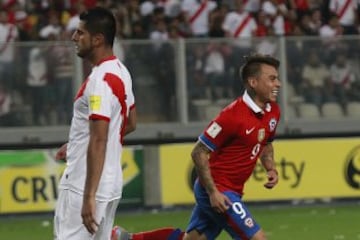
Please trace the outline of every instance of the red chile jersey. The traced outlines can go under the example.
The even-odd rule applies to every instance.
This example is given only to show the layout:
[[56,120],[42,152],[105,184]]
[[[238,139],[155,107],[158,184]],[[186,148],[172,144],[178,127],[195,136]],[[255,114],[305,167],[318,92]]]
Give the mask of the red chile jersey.
[[211,150],[209,162],[210,166],[211,174],[219,191],[225,191],[227,190],[234,191],[242,195],[244,184],[250,176],[255,166],[260,153],[265,145],[273,140],[275,135],[275,131],[279,121],[280,115],[280,110],[277,103],[268,103],[263,111],[249,96],[246,91],[244,95],[233,102],[221,111],[217,117],[213,120],[199,137],[199,140]]

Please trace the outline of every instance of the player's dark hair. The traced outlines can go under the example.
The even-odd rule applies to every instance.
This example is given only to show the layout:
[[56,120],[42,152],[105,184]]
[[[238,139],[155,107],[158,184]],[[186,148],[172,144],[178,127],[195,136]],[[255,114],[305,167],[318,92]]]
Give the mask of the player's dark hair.
[[112,48],[116,31],[116,23],[115,18],[112,12],[104,8],[100,7],[96,7],[91,9],[90,9],[81,13],[80,16],[80,20],[84,21],[86,30],[92,35],[96,34],[100,34],[104,35],[105,43],[111,46]]
[[269,55],[255,54],[250,55],[245,57],[245,62],[241,68],[240,71],[240,76],[245,85],[247,82],[249,77],[254,77],[258,76],[261,72],[261,65],[265,64],[268,65],[272,66],[277,69],[279,68],[280,62],[280,61]]

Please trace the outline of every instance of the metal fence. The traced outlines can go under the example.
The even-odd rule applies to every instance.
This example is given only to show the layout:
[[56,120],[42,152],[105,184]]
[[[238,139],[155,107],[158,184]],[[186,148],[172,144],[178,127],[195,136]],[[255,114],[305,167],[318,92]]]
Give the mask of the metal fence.
[[[314,37],[262,38],[238,40],[228,39],[183,39],[170,41],[124,40],[114,47],[115,53],[129,69],[132,75],[137,108],[140,131],[129,137],[133,139],[145,139],[191,137],[196,136],[209,120],[213,117],[227,104],[242,93],[242,85],[239,75],[239,67],[242,63],[244,56],[254,51],[274,55],[281,60],[280,76],[282,83],[282,90],[279,102],[282,107],[282,120],[279,132],[299,134],[307,133],[360,132],[359,122],[360,116],[360,37],[325,38]],[[65,141],[72,114],[72,103],[77,90],[91,69],[90,65],[77,57],[74,52],[71,42],[18,42],[11,45],[13,55],[0,52],[0,143]],[[6,137],[11,131],[13,137]]]

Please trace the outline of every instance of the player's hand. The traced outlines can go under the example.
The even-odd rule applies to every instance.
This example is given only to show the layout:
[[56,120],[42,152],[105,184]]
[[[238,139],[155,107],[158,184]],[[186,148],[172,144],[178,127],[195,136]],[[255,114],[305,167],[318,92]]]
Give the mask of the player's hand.
[[96,202],[95,197],[90,197],[84,196],[82,209],[81,214],[82,220],[83,218],[83,223],[86,228],[91,235],[95,234],[98,229],[99,225],[96,220],[95,218],[96,214]]
[[227,210],[232,204],[232,203],[228,197],[217,190],[215,191],[209,195],[211,205],[215,211],[219,213],[223,213],[227,211]]
[[59,161],[63,161],[66,162],[66,157],[67,147],[67,143],[66,143],[62,145],[58,150],[55,156],[55,160]]
[[264,184],[265,189],[266,188],[271,189],[278,183],[278,172],[274,169],[272,169],[268,171],[267,170],[267,174],[268,182]]

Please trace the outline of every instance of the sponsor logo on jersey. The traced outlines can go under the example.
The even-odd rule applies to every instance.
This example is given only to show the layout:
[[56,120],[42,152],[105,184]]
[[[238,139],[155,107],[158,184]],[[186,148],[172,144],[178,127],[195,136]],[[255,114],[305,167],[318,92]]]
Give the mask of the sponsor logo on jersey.
[[248,135],[256,128],[254,127],[250,128],[252,129],[246,129],[246,135]]
[[91,95],[90,98],[90,108],[93,112],[94,111],[100,110],[101,102],[101,96]]
[[220,125],[215,122],[213,122],[208,128],[206,131],[206,132],[210,137],[214,138],[221,132],[222,128]]
[[269,127],[271,132],[273,132],[275,129],[277,124],[277,120],[275,118],[271,118],[269,122]]
[[246,226],[248,226],[250,228],[254,227],[254,223],[252,219],[253,218],[248,217],[250,218],[246,218],[244,222]]
[[258,133],[258,142],[262,142],[264,140],[265,136],[265,129],[263,128],[259,130]]

